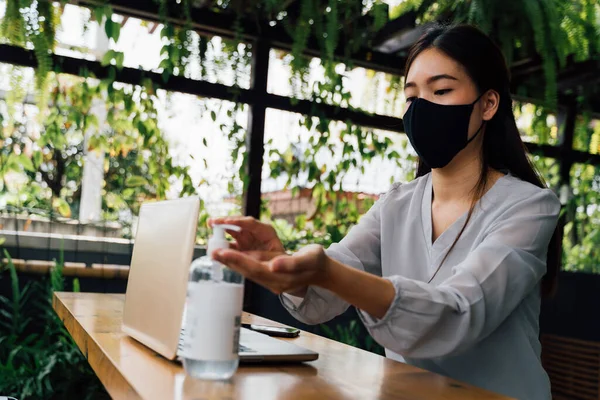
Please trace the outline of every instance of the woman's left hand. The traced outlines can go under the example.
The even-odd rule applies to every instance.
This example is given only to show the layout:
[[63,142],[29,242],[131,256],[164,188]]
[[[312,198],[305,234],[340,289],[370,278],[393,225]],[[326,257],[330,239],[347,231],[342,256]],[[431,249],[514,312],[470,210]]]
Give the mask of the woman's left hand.
[[259,261],[241,252],[230,249],[221,249],[213,252],[212,257],[216,260],[239,272],[247,278],[267,288],[276,294],[280,294],[284,292],[298,292],[311,285],[319,286],[326,281],[328,272],[328,259],[321,245],[309,245],[292,255],[280,255],[268,261]]

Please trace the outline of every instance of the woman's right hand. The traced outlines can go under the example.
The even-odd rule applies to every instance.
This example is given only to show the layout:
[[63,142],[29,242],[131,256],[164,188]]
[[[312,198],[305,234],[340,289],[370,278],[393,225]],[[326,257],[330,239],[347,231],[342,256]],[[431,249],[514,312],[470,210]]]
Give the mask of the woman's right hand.
[[235,242],[230,243],[232,248],[245,253],[258,261],[268,261],[279,255],[285,254],[285,249],[274,228],[270,225],[261,222],[252,217],[233,216],[231,217],[225,217],[209,218],[208,223],[209,227],[219,224],[229,224],[238,226],[242,229],[240,232],[225,230],[234,238]]

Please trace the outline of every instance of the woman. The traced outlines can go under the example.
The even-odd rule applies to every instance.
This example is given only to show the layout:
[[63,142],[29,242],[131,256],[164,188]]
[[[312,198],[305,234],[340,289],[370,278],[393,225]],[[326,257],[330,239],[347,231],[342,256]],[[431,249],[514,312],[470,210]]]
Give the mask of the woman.
[[309,324],[323,323],[354,306],[374,339],[386,348],[387,356],[496,392],[521,399],[550,399],[550,382],[540,362],[539,319],[541,291],[549,292],[556,274],[560,249],[555,233],[560,207],[558,199],[543,183],[529,163],[513,117],[507,66],[500,51],[489,38],[472,26],[456,26],[431,29],[411,48],[406,67],[405,94],[409,105],[403,119],[406,132],[419,157],[417,179],[407,184],[393,184],[343,240],[325,250],[313,244],[292,255],[287,255],[273,228],[250,218],[237,217],[212,219],[209,224],[226,222],[240,225],[242,233],[232,232],[237,250],[218,250],[213,257],[280,295],[284,305],[296,319]]

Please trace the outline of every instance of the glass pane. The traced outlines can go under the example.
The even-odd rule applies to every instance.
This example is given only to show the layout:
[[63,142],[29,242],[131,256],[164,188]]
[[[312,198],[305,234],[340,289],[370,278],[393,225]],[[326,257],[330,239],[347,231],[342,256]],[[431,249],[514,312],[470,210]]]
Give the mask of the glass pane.
[[575,163],[571,172],[571,180],[573,196],[567,207],[567,223],[565,227],[563,247],[564,249],[563,262],[565,270],[600,273],[600,167]]
[[[0,209],[10,208],[25,216],[34,213],[43,219],[73,221],[73,227],[80,215],[82,191],[87,152],[100,156],[93,168],[102,169],[97,185],[102,197],[101,215],[94,220],[102,225],[111,224],[110,236],[131,236],[140,204],[145,201],[199,194],[204,202],[203,217],[239,212],[243,185],[238,175],[245,151],[247,107],[236,108],[233,103],[162,91],[150,96],[146,88],[115,84],[108,98],[105,91],[98,91],[98,81],[65,75],[50,75],[52,102],[42,115],[34,104],[22,104],[26,97],[33,103],[33,77],[32,70],[1,65],[0,91],[6,100],[0,98],[0,119],[2,130],[0,143],[0,184]],[[107,234],[104,228],[95,233],[101,237]],[[79,231],[64,231],[63,234],[79,234]],[[53,229],[53,233],[61,233],[60,229]]]
[[340,240],[381,194],[388,190],[392,182],[399,181],[406,182],[414,178],[415,155],[405,135],[392,132],[364,129],[339,122],[324,122],[314,118],[309,121],[297,114],[269,109],[267,113],[262,193],[265,216],[274,219],[289,247],[293,248],[301,243],[318,242],[325,244]]
[[[64,7],[60,28],[57,32],[56,54],[92,60],[98,60],[105,52],[101,50],[94,50],[105,48],[124,53],[123,67],[138,68],[160,73],[164,70],[161,64],[163,48],[167,39],[160,37],[163,25],[131,17],[126,19],[122,15],[113,14],[113,21],[121,24],[120,36],[116,45],[112,40],[105,44],[98,36],[98,24],[92,21],[91,11],[87,8],[69,4]],[[215,36],[210,38],[200,37],[196,32],[189,32],[189,36],[178,51],[187,53],[180,58],[188,60],[184,71],[179,71],[176,67],[176,73],[191,79],[231,85],[235,84],[246,89],[250,87],[250,71],[251,45],[241,44]]]
[[555,145],[558,144],[558,132],[557,121],[555,115],[548,112],[543,107],[528,103],[514,102],[513,108],[518,128],[521,134],[523,141],[531,143]]
[[[178,93],[161,93],[161,107],[159,118],[160,124],[170,144],[170,152],[179,164],[187,167],[193,184],[202,200],[204,208],[201,213],[201,219],[198,229],[200,242],[204,244],[208,234],[205,223],[208,216],[239,215],[242,211],[243,184],[239,174],[246,151],[245,142],[248,113],[248,107],[221,100],[200,98],[190,95]],[[170,198],[178,197],[184,183],[180,180],[175,180],[169,193]]]
[[[233,153],[238,149],[241,156],[245,153],[245,140],[248,108],[244,105],[237,109],[235,103],[213,99],[207,99],[185,94],[159,92],[162,106],[159,116],[160,124],[171,146],[170,150],[176,160],[190,167],[189,172],[194,182],[198,184],[199,192],[211,215],[217,215],[240,212],[242,190],[243,186],[238,174],[242,161],[242,156],[233,159]],[[180,190],[180,184],[171,191],[173,196]]]
[[[339,63],[336,68],[336,72],[341,75],[344,88],[347,92],[344,98],[340,96],[325,98],[326,103],[339,105],[343,107],[352,107],[376,114],[401,117],[405,101],[401,77],[372,70],[361,68],[346,69],[345,65]],[[270,63],[268,79],[268,92],[273,94],[301,99],[312,99],[312,93],[327,93],[319,85],[324,79],[324,69],[318,58],[313,58],[308,61],[308,67],[306,71],[307,86],[302,90],[292,76],[291,62],[292,58],[290,54],[280,50],[270,50]]]

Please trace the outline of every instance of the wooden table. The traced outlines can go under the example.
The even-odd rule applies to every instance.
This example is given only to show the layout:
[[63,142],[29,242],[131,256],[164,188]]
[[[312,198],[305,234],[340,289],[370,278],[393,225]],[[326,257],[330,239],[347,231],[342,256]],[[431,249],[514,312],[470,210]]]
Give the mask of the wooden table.
[[[221,400],[228,399],[258,399],[262,400],[279,399],[361,399],[436,400],[503,399],[507,398],[447,378],[303,331],[297,339],[290,339],[296,344],[320,353],[319,359],[309,363],[293,365],[242,365],[234,377],[228,382],[195,381],[186,376],[181,366],[164,358],[122,333],[121,329],[124,295],[88,293],[55,293],[53,301],[54,308],[104,386],[113,398]],[[244,313],[243,320],[250,323],[280,325],[272,321]]]

